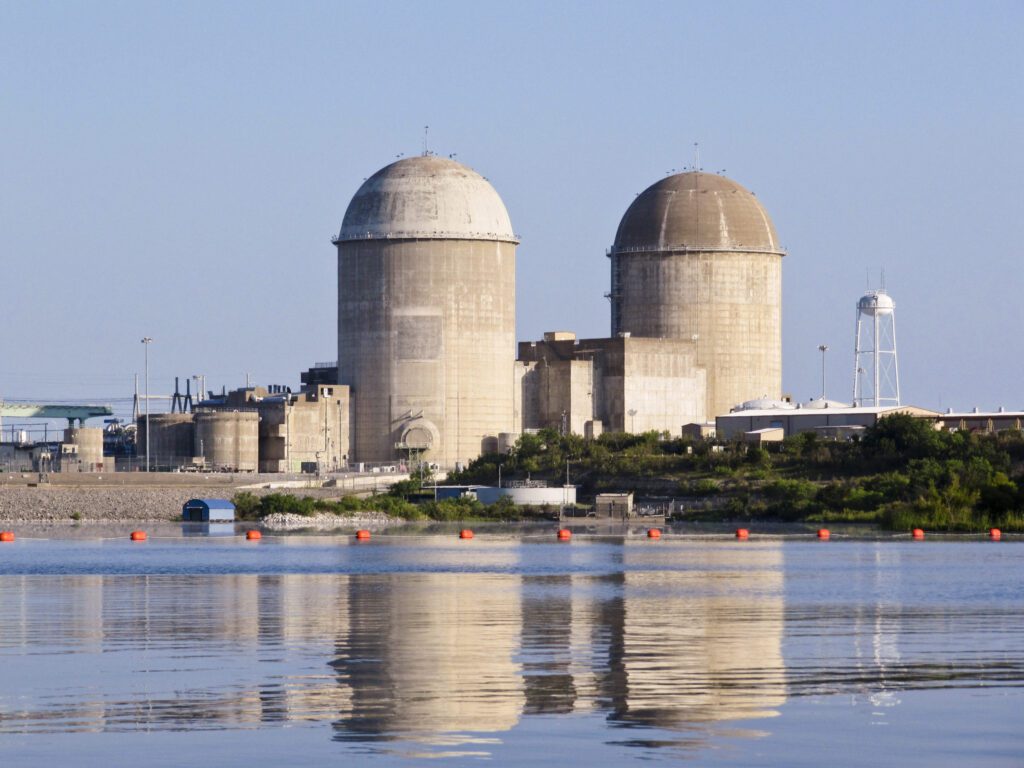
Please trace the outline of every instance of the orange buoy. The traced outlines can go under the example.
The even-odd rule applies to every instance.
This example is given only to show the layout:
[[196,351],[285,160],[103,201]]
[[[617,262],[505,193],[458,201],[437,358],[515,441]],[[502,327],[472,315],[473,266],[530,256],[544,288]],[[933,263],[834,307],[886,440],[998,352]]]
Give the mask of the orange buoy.
[[660,529],[657,528],[647,529],[647,537],[651,539],[660,539],[662,534]]
[[571,539],[572,534],[569,529],[560,529],[557,533],[558,540],[566,541]]
[[925,531],[919,528],[914,528],[912,531],[912,538],[918,540],[923,540],[925,537]]
[[462,529],[459,534],[459,539],[470,539],[474,538],[474,534],[472,530],[468,529]]
[[130,532],[130,541],[147,541],[147,535],[145,531],[138,530]]
[[261,540],[261,532],[257,530],[250,530],[246,532],[246,540]]
[[358,540],[369,540],[371,537],[370,531],[363,529],[356,531],[355,538]]
[[15,541],[15,534],[10,531],[2,531],[0,534],[0,542],[11,542]]
[[830,530],[822,528],[817,531],[817,538],[820,540],[830,540]]
[[1001,533],[1000,529],[996,528],[992,528],[989,532],[990,540],[997,541],[1001,540]]
[[749,530],[744,528],[740,528],[736,530],[735,535],[737,539],[745,540],[749,538]]

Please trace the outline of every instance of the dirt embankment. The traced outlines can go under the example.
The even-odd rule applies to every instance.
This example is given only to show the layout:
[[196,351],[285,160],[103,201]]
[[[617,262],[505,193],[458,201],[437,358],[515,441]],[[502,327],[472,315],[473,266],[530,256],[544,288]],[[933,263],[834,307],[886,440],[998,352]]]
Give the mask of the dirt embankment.
[[[180,520],[183,503],[193,498],[231,498],[238,490],[230,487],[144,487],[122,486],[104,488],[96,487],[51,486],[42,484],[37,487],[14,486],[0,487],[0,522],[7,523],[128,522],[163,522]],[[289,493],[297,496],[336,499],[342,495],[337,489],[294,489],[255,489],[247,491],[259,495],[274,493]]]

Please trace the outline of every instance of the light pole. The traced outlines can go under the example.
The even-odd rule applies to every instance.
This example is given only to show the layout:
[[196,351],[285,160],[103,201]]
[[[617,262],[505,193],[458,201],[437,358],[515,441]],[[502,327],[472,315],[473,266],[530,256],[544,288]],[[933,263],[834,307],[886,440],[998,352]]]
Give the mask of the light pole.
[[822,400],[825,400],[826,396],[826,372],[825,355],[829,348],[827,345],[822,344],[818,346],[818,350],[822,353]]
[[149,410],[150,397],[149,386],[148,357],[148,347],[153,340],[149,337],[143,337],[140,342],[144,344],[145,354],[145,393],[146,397],[145,412],[146,436],[146,472],[150,472],[150,433]]
[[628,414],[630,417],[630,434],[634,433],[635,429],[635,418],[634,418],[637,413],[637,409],[629,409]]

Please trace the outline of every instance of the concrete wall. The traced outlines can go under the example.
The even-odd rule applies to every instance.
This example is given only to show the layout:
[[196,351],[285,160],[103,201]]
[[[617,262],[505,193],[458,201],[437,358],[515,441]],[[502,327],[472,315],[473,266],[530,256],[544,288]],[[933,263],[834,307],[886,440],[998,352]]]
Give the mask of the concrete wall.
[[600,421],[603,429],[638,433],[653,430],[677,434],[683,423],[705,420],[705,371],[696,364],[693,342],[671,339],[627,338],[597,339],[550,339],[546,333],[544,341],[520,343],[518,370],[523,428],[561,428],[563,410],[571,432],[585,435],[589,421]]
[[349,388],[341,385],[325,385],[321,384],[309,391],[287,397],[272,397],[255,402],[260,415],[259,438],[259,472],[300,472],[303,464],[316,464],[324,471],[338,470],[346,465],[350,454],[350,407]]
[[711,252],[612,253],[613,280],[618,297],[617,324],[612,333],[630,332],[634,337],[671,338],[696,342],[696,363],[707,370],[706,414],[710,417],[727,413],[734,405],[763,396],[779,398],[781,391],[781,254],[773,253]]
[[483,240],[431,239],[339,241],[338,382],[350,387],[355,404],[352,434],[353,454],[357,461],[390,461],[400,456],[396,448],[412,425],[420,437],[428,432],[437,436],[425,458],[447,467],[479,456],[484,439],[519,428],[513,424],[515,324],[515,243]]

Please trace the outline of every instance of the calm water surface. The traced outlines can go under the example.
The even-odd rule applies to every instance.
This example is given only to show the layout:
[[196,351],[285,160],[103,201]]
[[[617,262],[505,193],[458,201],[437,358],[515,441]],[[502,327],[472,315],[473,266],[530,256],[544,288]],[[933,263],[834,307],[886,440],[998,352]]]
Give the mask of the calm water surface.
[[0,546],[0,765],[117,765],[244,765],[405,764],[425,761],[511,765],[616,765],[637,761],[749,765],[1024,765],[1024,547],[1020,541],[809,540],[805,537],[756,538],[743,544],[723,537],[576,536],[570,544],[555,543],[549,531],[537,536],[480,532],[471,542],[448,535],[380,536],[360,545],[345,537],[283,536],[248,543],[236,537],[188,537],[168,530],[168,536],[133,545],[122,535],[110,540],[24,538]]

